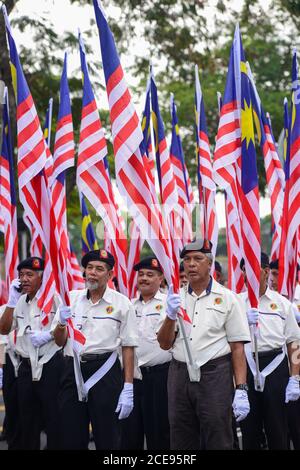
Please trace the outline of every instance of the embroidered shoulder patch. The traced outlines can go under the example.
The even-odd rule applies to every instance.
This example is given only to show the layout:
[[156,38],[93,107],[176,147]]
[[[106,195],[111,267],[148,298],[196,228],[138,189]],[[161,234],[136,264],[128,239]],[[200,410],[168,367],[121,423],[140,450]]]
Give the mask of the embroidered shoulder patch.
[[219,305],[223,303],[223,299],[220,297],[218,297],[214,299],[214,303],[215,305]]
[[278,307],[276,303],[272,303],[271,302],[270,307],[272,310],[276,310]]
[[157,311],[161,311],[163,309],[163,305],[159,304],[157,305],[155,306],[157,307],[155,307]]
[[114,309],[113,306],[109,306],[106,308],[106,312],[109,314],[111,314],[112,313]]

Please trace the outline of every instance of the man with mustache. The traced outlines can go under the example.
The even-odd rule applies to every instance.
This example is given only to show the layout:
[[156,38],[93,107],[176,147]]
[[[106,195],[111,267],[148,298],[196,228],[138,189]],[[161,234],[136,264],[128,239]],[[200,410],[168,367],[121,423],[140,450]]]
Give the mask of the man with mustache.
[[46,325],[43,327],[43,314],[38,306],[37,293],[41,286],[44,267],[44,260],[38,257],[31,257],[22,261],[18,266],[19,278],[12,281],[9,293],[9,298],[4,312],[0,320],[0,334],[8,334],[14,330],[16,334],[15,350],[20,357],[20,364],[18,369],[17,388],[21,429],[22,448],[27,450],[40,450],[40,433],[43,426],[47,436],[47,449],[59,449],[58,416],[58,404],[57,399],[60,375],[62,370],[62,358],[61,348],[55,344],[50,329],[59,302],[56,296]]
[[[113,278],[114,257],[107,250],[101,249],[88,252],[81,260],[85,275],[86,289],[71,292],[70,299],[71,307],[61,307],[57,314],[54,335],[57,344],[64,347],[66,358],[66,365],[61,385],[60,402],[62,445],[63,449],[87,449],[89,441],[89,425],[91,421],[94,440],[97,450],[112,449],[119,449],[121,433],[120,420],[128,417],[133,408],[133,387],[134,349],[137,345],[137,332],[134,308],[126,296],[108,287],[108,282]],[[81,331],[87,340],[79,354],[80,367],[76,366],[76,360],[67,331],[67,321],[71,316],[75,327]],[[123,376],[118,355],[120,349],[122,352]]]

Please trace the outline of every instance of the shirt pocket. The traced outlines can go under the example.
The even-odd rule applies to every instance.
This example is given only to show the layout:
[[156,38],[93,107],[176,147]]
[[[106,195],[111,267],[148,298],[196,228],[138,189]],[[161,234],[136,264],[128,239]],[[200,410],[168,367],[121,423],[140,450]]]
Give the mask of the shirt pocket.
[[206,312],[205,319],[204,323],[208,326],[210,330],[214,331],[218,331],[223,329],[225,327],[225,323],[227,318],[227,311],[226,309],[219,306],[213,306],[209,307],[206,307]]

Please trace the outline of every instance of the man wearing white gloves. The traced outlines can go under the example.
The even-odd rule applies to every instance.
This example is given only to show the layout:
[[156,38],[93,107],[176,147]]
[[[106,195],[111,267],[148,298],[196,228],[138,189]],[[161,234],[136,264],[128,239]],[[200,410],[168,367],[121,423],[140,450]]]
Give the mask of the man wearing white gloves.
[[0,321],[0,334],[8,334],[15,329],[16,338],[15,351],[20,357],[20,364],[18,369],[17,388],[21,429],[22,449],[40,450],[40,434],[43,424],[47,437],[47,449],[59,449],[58,428],[58,406],[57,397],[63,357],[59,347],[55,343],[50,331],[51,324],[59,302],[56,296],[44,327],[44,318],[40,309],[37,304],[37,294],[42,282],[44,266],[44,260],[37,257],[31,257],[22,261],[18,266],[19,278],[12,281],[9,292],[9,298],[5,309]]
[[129,418],[124,421],[122,428],[122,449],[132,450],[143,449],[145,437],[147,450],[168,450],[170,446],[167,387],[168,370],[172,356],[170,351],[165,351],[161,349],[157,340],[157,329],[161,320],[165,318],[166,302],[167,296],[159,290],[163,277],[162,268],[157,258],[152,255],[141,259],[139,263],[135,264],[133,269],[138,272],[137,285],[139,296],[132,300],[135,310],[138,327],[139,341],[136,351],[137,360],[141,375],[140,379],[134,379],[134,396],[135,404],[133,412]]
[[[251,309],[247,292],[238,295],[245,307],[250,328],[253,329],[253,341],[252,348],[247,345],[246,352],[248,367],[248,373],[247,380],[249,387],[250,414],[241,424],[243,449],[260,449],[260,438],[264,427],[268,449],[288,449],[287,410],[286,403],[295,401],[300,397],[299,378],[299,347],[297,343],[300,339],[300,331],[296,321],[292,305],[287,299],[268,287],[268,281],[270,270],[270,265],[268,255],[261,252],[261,268],[258,310]],[[255,343],[256,343],[259,371],[259,385],[255,385],[257,373],[255,361]],[[240,266],[244,272],[245,282],[247,283],[244,260],[242,259]],[[287,348],[287,355],[284,349]]]
[[[169,370],[168,386],[170,430],[171,436],[171,449],[192,450],[203,449],[233,449],[232,417],[232,408],[238,422],[244,419],[249,412],[249,404],[247,396],[246,371],[246,362],[244,352],[244,343],[250,341],[249,328],[243,311],[235,295],[211,278],[210,271],[213,260],[211,252],[212,244],[207,240],[197,240],[185,246],[181,254],[188,279],[188,286],[182,289],[179,295],[174,294],[171,287],[168,295],[166,312],[167,316],[158,333],[158,341],[163,349],[172,349],[173,358]],[[235,391],[233,403],[233,375],[235,379]],[[182,322],[178,314],[183,317]]]
[[[55,341],[60,346],[64,346],[66,358],[66,367],[61,386],[61,392],[59,397],[61,418],[62,444],[63,449],[87,449],[89,440],[89,425],[91,421],[96,450],[120,449],[120,420],[128,417],[133,408],[133,389],[134,347],[138,346],[137,329],[134,309],[127,297],[108,287],[108,281],[113,278],[114,257],[104,249],[89,252],[83,257],[81,262],[85,271],[86,289],[70,293],[71,307],[60,307],[53,326]],[[78,362],[72,350],[66,327],[68,319],[71,318],[75,327],[81,331],[86,339],[80,353]],[[118,350],[122,350],[123,376],[118,355]]]
[[[287,406],[288,424],[288,431],[289,437],[293,444],[294,450],[300,450],[300,398],[296,401],[289,401],[286,406]],[[272,290],[278,292],[279,259],[276,259],[270,262],[270,285]],[[293,305],[293,310],[296,321],[300,328],[300,286],[297,282],[296,287],[294,294]],[[300,266],[298,264],[297,269],[297,280],[298,278]],[[294,388],[297,390],[297,387]]]

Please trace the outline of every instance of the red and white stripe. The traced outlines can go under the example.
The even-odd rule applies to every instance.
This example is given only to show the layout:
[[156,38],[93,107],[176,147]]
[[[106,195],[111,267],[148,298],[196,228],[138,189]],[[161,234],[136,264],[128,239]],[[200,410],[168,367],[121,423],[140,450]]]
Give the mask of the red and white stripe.
[[82,110],[78,159],[77,176],[77,184],[80,191],[85,195],[102,219],[105,225],[107,234],[111,241],[111,252],[115,255],[116,265],[116,272],[119,284],[120,291],[126,295],[128,294],[127,287],[127,262],[126,258],[127,246],[127,241],[122,226],[122,222],[115,199],[111,182],[103,160],[107,155],[107,149],[106,142],[95,100],[86,105]]

